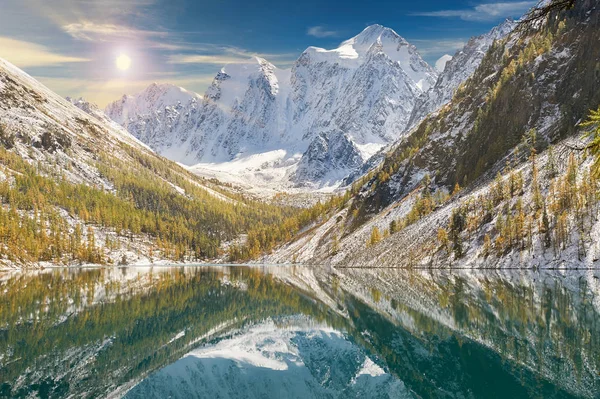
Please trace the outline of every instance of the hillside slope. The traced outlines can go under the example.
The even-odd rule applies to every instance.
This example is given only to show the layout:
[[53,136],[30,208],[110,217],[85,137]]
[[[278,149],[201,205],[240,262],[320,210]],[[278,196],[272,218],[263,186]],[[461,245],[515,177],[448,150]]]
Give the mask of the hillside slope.
[[53,264],[134,262],[149,263],[154,259],[187,260],[213,259],[220,256],[222,242],[234,240],[254,225],[278,223],[294,211],[289,208],[280,208],[249,200],[226,187],[197,177],[178,165],[157,155],[119,126],[109,120],[97,109],[81,100],[70,102],[61,98],[6,61],[0,60],[0,217],[0,266],[36,266],[45,262]]
[[293,257],[301,261],[326,261],[344,267],[591,267],[600,256],[598,245],[598,181],[590,170],[591,160],[580,151],[583,129],[575,126],[600,104],[599,41],[600,17],[592,11],[597,1],[582,1],[572,10],[563,13],[521,36],[514,34],[490,47],[480,66],[447,106],[427,118],[389,153],[381,166],[370,173],[350,206],[325,223],[273,255],[270,260]]

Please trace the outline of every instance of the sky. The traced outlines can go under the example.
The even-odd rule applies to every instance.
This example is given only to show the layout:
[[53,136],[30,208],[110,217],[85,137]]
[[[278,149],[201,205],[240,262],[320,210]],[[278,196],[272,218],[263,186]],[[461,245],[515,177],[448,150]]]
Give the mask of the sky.
[[255,55],[265,58],[280,68],[288,68],[308,45],[334,49],[343,41],[354,36],[368,26],[376,23],[391,28],[417,47],[424,59],[432,65],[444,54],[452,54],[466,43],[471,36],[485,33],[508,17],[518,17],[534,5],[535,1],[508,0],[497,2],[470,0],[451,1],[443,0],[404,1],[313,0],[293,1],[271,0],[0,0],[0,56],[24,70],[60,95],[86,98],[102,107],[126,94],[135,94],[154,82],[175,84],[202,94],[219,70],[227,63],[242,62]]

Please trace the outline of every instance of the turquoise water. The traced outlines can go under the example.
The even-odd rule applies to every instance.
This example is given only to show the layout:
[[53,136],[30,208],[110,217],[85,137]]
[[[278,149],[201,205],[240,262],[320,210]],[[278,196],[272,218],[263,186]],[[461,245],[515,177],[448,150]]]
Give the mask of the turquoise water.
[[87,397],[176,398],[525,398],[600,397],[600,272],[484,271],[337,270],[303,267],[214,267],[183,267],[51,270],[0,274],[0,397],[83,398]]

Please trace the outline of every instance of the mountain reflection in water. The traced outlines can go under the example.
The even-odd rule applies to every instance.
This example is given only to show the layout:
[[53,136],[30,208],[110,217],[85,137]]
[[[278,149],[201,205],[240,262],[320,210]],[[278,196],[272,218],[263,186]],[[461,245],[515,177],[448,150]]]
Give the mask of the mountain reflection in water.
[[600,390],[600,362],[599,339],[600,284],[597,272],[535,272],[370,270],[293,267],[174,267],[58,270],[0,274],[0,398],[36,397],[222,398],[403,398],[407,397],[526,398],[598,397]]

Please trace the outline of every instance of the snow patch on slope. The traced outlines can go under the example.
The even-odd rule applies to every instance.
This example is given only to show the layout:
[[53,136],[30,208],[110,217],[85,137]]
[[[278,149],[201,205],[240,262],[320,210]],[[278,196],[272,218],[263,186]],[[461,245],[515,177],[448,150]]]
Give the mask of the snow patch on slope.
[[444,70],[446,66],[447,62],[448,62],[453,58],[451,55],[445,54],[437,60],[435,64],[435,68],[438,72],[442,73]]

